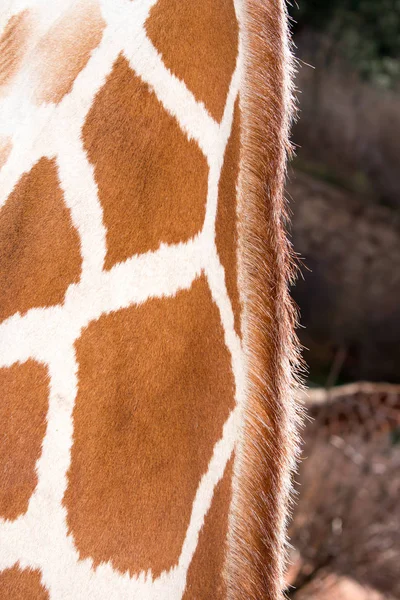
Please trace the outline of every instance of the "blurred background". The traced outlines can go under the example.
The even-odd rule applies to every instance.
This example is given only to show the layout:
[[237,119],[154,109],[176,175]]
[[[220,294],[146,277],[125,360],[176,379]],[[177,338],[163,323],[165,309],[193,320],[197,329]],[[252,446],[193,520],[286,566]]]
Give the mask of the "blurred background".
[[297,79],[299,116],[292,133],[297,155],[290,165],[287,192],[292,214],[292,243],[301,261],[301,275],[291,292],[300,310],[302,328],[298,331],[308,372],[309,394],[302,399],[314,421],[308,420],[304,432],[304,444],[297,485],[298,496],[290,531],[293,546],[288,593],[291,598],[324,600],[400,599],[400,385],[400,296],[400,0],[304,0],[289,7],[298,69]]

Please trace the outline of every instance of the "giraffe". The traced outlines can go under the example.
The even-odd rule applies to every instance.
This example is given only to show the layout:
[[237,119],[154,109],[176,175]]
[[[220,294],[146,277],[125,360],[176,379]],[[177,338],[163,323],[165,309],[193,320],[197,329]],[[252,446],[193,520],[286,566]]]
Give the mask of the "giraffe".
[[311,419],[305,428],[303,458],[299,471],[298,499],[289,532],[295,550],[287,578],[292,585],[291,598],[335,598],[368,600],[398,597],[400,590],[398,574],[398,560],[400,549],[397,532],[400,524],[398,506],[400,451],[399,445],[400,419],[400,385],[357,382],[328,390],[320,389],[310,390],[305,399]]
[[71,599],[276,599],[282,596],[286,514],[296,450],[297,409],[293,394],[297,356],[293,312],[287,290],[292,266],[284,228],[283,185],[292,105],[291,64],[284,0],[9,0],[0,8],[0,479],[0,597],[66,600]]

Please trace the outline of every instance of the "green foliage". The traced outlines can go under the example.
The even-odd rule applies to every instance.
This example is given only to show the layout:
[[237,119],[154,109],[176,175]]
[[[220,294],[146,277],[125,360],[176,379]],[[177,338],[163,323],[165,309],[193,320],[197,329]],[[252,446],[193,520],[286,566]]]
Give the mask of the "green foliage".
[[397,428],[392,432],[391,437],[392,445],[396,445],[400,444],[400,428]]
[[329,0],[328,2],[319,0],[300,0],[300,5],[294,4],[290,6],[289,11],[294,20],[293,33],[305,28],[309,28],[326,34],[334,41],[336,48],[346,55],[365,78],[371,79],[384,86],[390,86],[400,80],[400,0]]

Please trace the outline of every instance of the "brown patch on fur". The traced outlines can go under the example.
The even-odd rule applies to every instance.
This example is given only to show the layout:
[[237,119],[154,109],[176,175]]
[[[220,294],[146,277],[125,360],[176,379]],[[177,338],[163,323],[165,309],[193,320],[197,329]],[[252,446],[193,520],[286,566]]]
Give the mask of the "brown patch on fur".
[[41,582],[41,574],[39,570],[23,569],[17,566],[0,571],[0,598],[10,600],[49,600],[49,594]]
[[0,169],[2,168],[7,161],[9,156],[12,149],[12,143],[10,138],[6,137],[1,137],[0,140]]
[[182,600],[226,600],[226,586],[223,576],[223,571],[226,552],[228,525],[228,516],[231,499],[231,491],[233,458],[231,458],[226,467],[223,477],[215,489],[212,503],[200,533],[197,547],[188,571],[186,589]]
[[216,222],[216,243],[219,256],[225,271],[227,290],[231,300],[234,315],[236,332],[240,336],[241,329],[240,320],[241,309],[238,289],[237,272],[237,252],[238,246],[237,223],[237,197],[236,186],[238,177],[240,153],[240,118],[239,103],[237,99],[235,106],[231,135],[226,148],[224,161],[219,184],[218,207]]
[[74,437],[68,486],[64,501],[68,511],[67,521],[81,558],[91,557],[95,565],[109,560],[117,570],[133,573],[150,569],[155,576],[177,564],[190,518],[193,502],[201,477],[206,470],[215,444],[221,438],[223,425],[234,405],[233,375],[217,308],[214,304],[205,277],[200,277],[188,291],[180,291],[174,298],[151,299],[145,303],[102,316],[86,328],[76,344],[77,358],[79,365],[79,388],[74,413]]
[[162,56],[164,63],[179,79],[183,80],[198,100],[202,101],[212,116],[219,122],[222,118],[226,99],[232,75],[235,67],[238,48],[238,26],[232,0],[203,0],[199,2],[175,0],[160,0],[152,9],[145,26],[149,37]]
[[247,396],[244,408],[244,420],[235,467],[232,517],[230,523],[230,548],[227,566],[228,599],[233,600],[275,600],[282,598],[285,522],[288,509],[288,491],[290,487],[290,473],[295,457],[295,426],[297,418],[292,389],[292,363],[296,363],[297,355],[294,334],[294,316],[288,293],[290,262],[288,247],[283,225],[284,215],[283,188],[288,137],[290,101],[286,14],[284,2],[249,0],[244,3],[244,50],[245,72],[241,95],[241,167],[239,179],[239,279],[242,283],[244,303],[242,315],[245,351],[247,356]]
[[7,86],[18,72],[27,48],[27,42],[31,27],[31,17],[29,9],[17,14],[10,18],[0,39],[0,96],[3,87]]
[[97,96],[83,129],[84,144],[94,168],[107,229],[107,254],[105,264],[107,269],[133,255],[159,248],[161,242],[171,244],[186,241],[198,233],[203,224],[206,206],[208,169],[206,161],[196,143],[187,139],[175,119],[167,113],[148,86],[130,69],[127,60],[121,57],[116,62],[107,82]]
[[100,43],[105,25],[101,15],[100,8],[97,0],[82,0],[74,4],[51,28],[41,40],[35,53],[35,59],[36,71],[39,79],[36,91],[37,102],[59,103],[65,95],[71,91],[74,82],[79,73],[86,65],[92,52]]
[[54,305],[62,302],[66,291],[70,284],[78,282],[81,269],[81,262],[79,237],[71,222],[70,212],[63,203],[63,194],[60,188],[55,161],[43,157],[28,173],[23,175],[0,212],[0,321],[18,311],[22,313],[34,307]]
[[35,465],[41,453],[41,447],[46,429],[46,418],[48,406],[48,376],[46,368],[31,359],[23,364],[15,364],[9,368],[0,368],[0,387],[1,391],[0,414],[1,427],[0,432],[0,517],[13,520],[27,511],[29,500],[37,484],[37,475],[35,469]]

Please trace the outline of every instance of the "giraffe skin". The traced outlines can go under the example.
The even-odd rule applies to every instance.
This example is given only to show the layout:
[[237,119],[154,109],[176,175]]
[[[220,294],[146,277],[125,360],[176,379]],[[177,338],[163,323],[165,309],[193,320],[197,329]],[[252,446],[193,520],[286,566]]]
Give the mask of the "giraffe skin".
[[289,531],[297,556],[287,576],[292,589],[288,590],[291,598],[315,598],[319,600],[327,598],[395,598],[399,595],[398,568],[399,543],[397,533],[399,526],[398,495],[400,487],[399,471],[400,385],[359,382],[326,390],[318,389],[307,391],[305,402],[310,420],[305,426],[303,455],[298,474],[298,497]]
[[[293,323],[286,292],[289,270],[283,221],[282,192],[290,107],[290,80],[285,11],[280,0],[195,0],[12,0],[0,8],[0,422],[0,597],[58,600],[279,598],[281,594],[285,514],[295,451],[296,411],[292,393]],[[259,41],[257,31],[266,22],[266,42]],[[251,86],[252,74],[259,70],[262,76]]]

